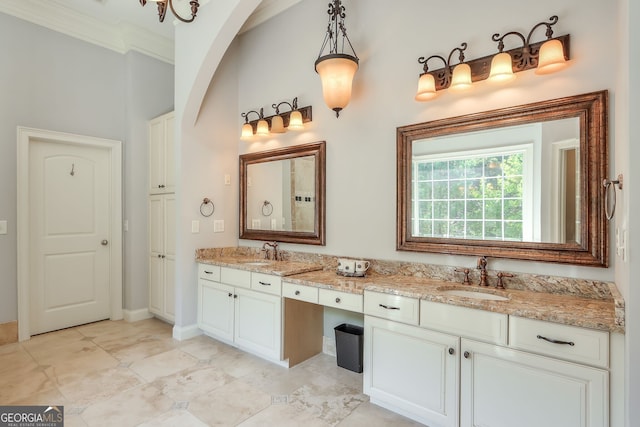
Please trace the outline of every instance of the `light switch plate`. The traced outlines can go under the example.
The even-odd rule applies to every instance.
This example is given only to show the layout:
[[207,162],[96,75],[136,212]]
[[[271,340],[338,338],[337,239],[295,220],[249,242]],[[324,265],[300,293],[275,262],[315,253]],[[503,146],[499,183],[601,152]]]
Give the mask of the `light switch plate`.
[[214,220],[214,232],[224,232],[224,220]]
[[199,233],[199,230],[200,224],[198,220],[193,220],[192,223],[192,233]]
[[224,177],[224,181],[225,185],[230,185],[231,183],[231,178],[230,174],[225,174]]
[[8,231],[7,220],[0,220],[0,235],[4,235],[8,233]]

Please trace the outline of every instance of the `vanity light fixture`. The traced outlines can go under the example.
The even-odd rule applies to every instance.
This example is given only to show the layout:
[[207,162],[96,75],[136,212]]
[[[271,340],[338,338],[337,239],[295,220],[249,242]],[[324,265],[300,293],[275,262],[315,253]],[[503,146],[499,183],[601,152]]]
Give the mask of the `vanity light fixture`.
[[[456,48],[449,54],[449,58],[446,62],[441,56],[433,55],[427,58],[421,57],[417,61],[423,65],[423,72],[420,76],[418,91],[415,97],[416,101],[427,101],[436,97],[439,90],[446,89],[461,89],[470,87],[473,82],[487,79],[496,82],[505,82],[515,79],[514,73],[535,68],[535,74],[546,74],[558,71],[566,67],[570,58],[570,35],[565,35],[554,38],[552,28],[558,21],[558,16],[553,15],[548,22],[540,22],[533,27],[526,38],[520,32],[512,31],[502,34],[494,34],[491,39],[498,43],[498,53],[464,62],[463,52],[468,44],[463,43],[461,48]],[[517,35],[522,41],[524,46],[504,51],[504,38],[510,35]],[[542,26],[546,27],[546,41],[531,43],[532,36],[537,29]],[[444,67],[433,71],[428,70],[426,62],[433,57],[440,58],[444,63]],[[453,70],[450,63],[452,55],[456,50],[460,50],[460,62]]]
[[[283,133],[287,130],[304,130],[304,123],[312,121],[312,107],[308,106],[300,108],[298,106],[298,101],[296,96],[291,103],[285,101],[271,105],[275,110],[275,114],[265,118],[262,107],[259,111],[251,110],[245,113],[241,113],[241,117],[245,119],[241,132],[240,140],[252,140],[254,136],[267,136],[270,134]],[[280,108],[283,104],[289,106],[290,111],[280,112]],[[259,117],[251,121],[248,116],[253,113]]]
[[144,7],[147,2],[152,2],[157,3],[158,14],[160,23],[164,21],[166,15],[167,9],[170,9],[176,18],[181,21],[187,23],[193,22],[196,16],[198,9],[200,5],[198,0],[190,0],[189,2],[191,13],[191,18],[183,18],[175,9],[173,4],[173,0],[139,0],[141,5]]
[[[333,0],[329,5],[328,13],[330,17],[325,36],[319,55],[314,66],[321,79],[324,100],[328,107],[336,112],[338,118],[341,110],[348,105],[351,97],[353,79],[359,65],[359,60],[348,37],[344,23],[345,13],[345,8],[340,0]],[[350,49],[352,53],[344,53],[346,44]],[[329,49],[327,54],[323,54],[328,45]]]

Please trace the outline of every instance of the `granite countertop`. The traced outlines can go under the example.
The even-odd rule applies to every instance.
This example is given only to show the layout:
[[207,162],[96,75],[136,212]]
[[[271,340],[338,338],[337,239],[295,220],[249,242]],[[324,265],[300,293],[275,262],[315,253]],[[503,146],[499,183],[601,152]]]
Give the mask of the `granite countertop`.
[[[285,281],[297,284],[358,294],[364,294],[364,290],[385,293],[506,314],[515,316],[607,331],[624,333],[624,302],[613,284],[612,299],[595,299],[569,295],[511,289],[499,290],[493,287],[482,288],[478,286],[413,276],[369,274],[365,277],[343,277],[330,270],[322,270],[322,264],[286,261],[271,261],[235,256],[225,257],[197,257],[197,262],[210,264],[287,277]],[[462,290],[488,293],[508,297],[507,301],[487,300],[447,294],[446,290]]]

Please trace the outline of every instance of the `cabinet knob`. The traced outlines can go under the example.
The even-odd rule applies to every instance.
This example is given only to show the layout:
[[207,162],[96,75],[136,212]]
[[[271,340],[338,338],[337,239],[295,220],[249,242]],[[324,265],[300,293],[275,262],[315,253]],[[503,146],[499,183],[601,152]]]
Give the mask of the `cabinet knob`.
[[228,293],[228,297],[232,297],[234,295],[232,293]]
[[101,241],[101,245],[106,246],[108,245],[108,240],[105,239]]
[[448,349],[448,353],[451,355],[454,355],[455,353],[455,349],[451,347]]
[[237,294],[235,294],[233,295],[234,299],[237,299],[238,298]]
[[341,301],[341,300],[338,296],[335,300],[336,303],[340,303]]
[[466,350],[463,354],[465,359],[469,359],[471,355],[471,353],[467,351]]
[[296,295],[300,295],[300,291],[298,290],[296,290],[294,294]]
[[163,256],[160,254],[158,254],[157,257],[160,258]]
[[161,255],[161,258],[165,259],[163,258],[167,257],[165,255]]

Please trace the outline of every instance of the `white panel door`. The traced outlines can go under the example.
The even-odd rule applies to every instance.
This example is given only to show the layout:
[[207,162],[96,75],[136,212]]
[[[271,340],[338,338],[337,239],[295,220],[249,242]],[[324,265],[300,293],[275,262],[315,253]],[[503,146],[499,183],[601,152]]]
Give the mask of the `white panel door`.
[[481,426],[486,427],[604,427],[609,426],[608,395],[608,371],[496,346],[463,339],[461,345],[463,354],[461,366],[461,427]]
[[109,243],[111,239],[110,220],[111,180],[110,153],[109,148],[37,141],[31,143],[29,159],[30,249],[32,262],[30,269],[30,334],[36,334],[109,318],[110,314],[110,256]]

